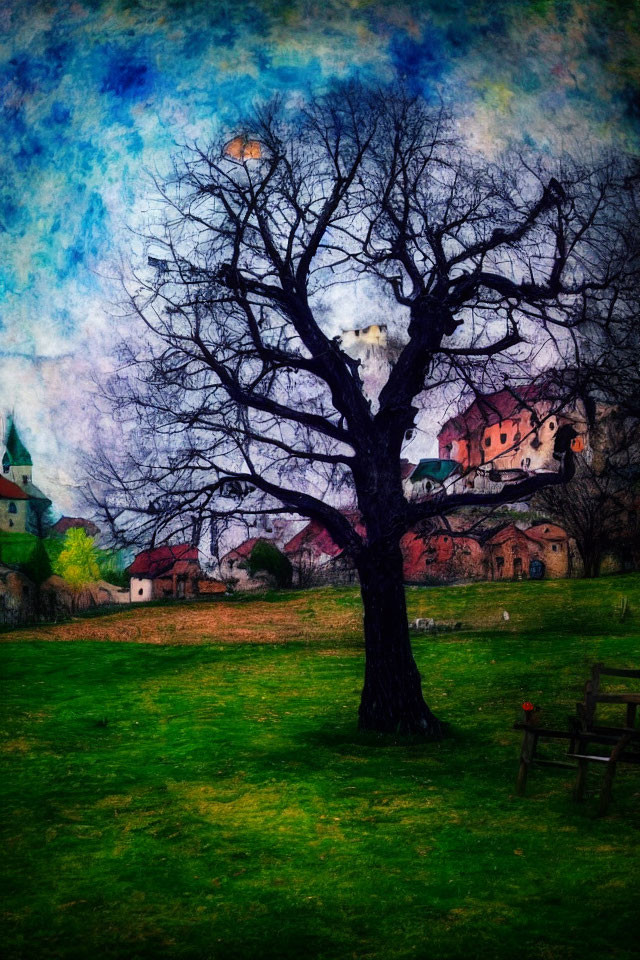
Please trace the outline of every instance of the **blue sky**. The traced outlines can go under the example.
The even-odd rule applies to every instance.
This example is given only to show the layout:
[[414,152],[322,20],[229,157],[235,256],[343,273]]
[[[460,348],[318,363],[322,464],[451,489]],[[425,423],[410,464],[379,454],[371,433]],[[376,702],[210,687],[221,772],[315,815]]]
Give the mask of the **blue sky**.
[[5,1],[0,12],[0,88],[3,153],[0,192],[0,380],[5,411],[12,409],[32,447],[42,487],[48,483],[62,509],[69,510],[77,499],[75,453],[86,445],[93,376],[109,363],[114,265],[127,256],[128,230],[142,219],[149,192],[148,170],[164,171],[182,142],[221,135],[253,100],[280,91],[308,90],[338,76],[404,77],[417,91],[440,92],[466,114],[473,145],[490,153],[514,142],[553,152],[572,140],[634,144],[640,112],[640,6],[636,3],[575,3],[571,0],[383,2],[379,0],[221,0],[217,2],[172,2],[168,0],[57,2]]

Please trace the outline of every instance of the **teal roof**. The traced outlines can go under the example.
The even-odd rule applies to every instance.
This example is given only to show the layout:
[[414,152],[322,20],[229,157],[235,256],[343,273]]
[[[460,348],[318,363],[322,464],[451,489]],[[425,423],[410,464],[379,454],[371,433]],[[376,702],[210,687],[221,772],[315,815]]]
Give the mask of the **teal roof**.
[[421,459],[419,463],[411,475],[411,482],[417,482],[424,479],[428,479],[438,483],[443,483],[459,466],[458,462],[453,460],[429,459]]
[[6,451],[3,457],[3,466],[24,465],[32,465],[32,460],[28,451],[22,442],[14,423],[11,419],[6,441]]

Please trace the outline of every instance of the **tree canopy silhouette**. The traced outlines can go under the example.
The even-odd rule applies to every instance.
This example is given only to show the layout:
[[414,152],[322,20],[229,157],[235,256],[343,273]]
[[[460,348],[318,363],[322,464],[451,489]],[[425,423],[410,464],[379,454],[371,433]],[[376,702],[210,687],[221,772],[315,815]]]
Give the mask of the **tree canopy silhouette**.
[[[363,597],[366,664],[359,719],[362,728],[440,736],[443,727],[425,703],[408,633],[400,538],[419,522],[469,506],[491,506],[528,497],[543,486],[565,482],[572,474],[571,450],[563,454],[556,473],[534,474],[498,493],[467,491],[411,503],[403,494],[400,462],[404,440],[420,408],[441,415],[443,397],[473,397],[507,386],[515,395],[535,377],[550,384],[549,372],[575,363],[579,330],[596,316],[615,315],[616,289],[628,279],[626,206],[621,193],[625,164],[610,157],[586,164],[566,156],[556,161],[513,155],[494,162],[470,150],[449,113],[398,87],[372,89],[352,83],[294,105],[278,100],[258,108],[220,143],[192,147],[176,159],[172,176],[156,180],[159,217],[146,236],[148,257],[128,285],[131,328],[122,352],[124,363],[108,387],[117,417],[130,424],[128,453],[93,467],[104,517],[122,537],[162,538],[185,533],[196,538],[219,519],[278,512],[317,520],[356,563]],[[343,349],[334,315],[343,295],[342,313],[353,303],[350,327],[384,318],[398,345],[386,382],[375,396],[366,395],[360,364]],[[556,384],[550,415],[569,400]],[[339,509],[347,500],[355,503],[355,512]]]

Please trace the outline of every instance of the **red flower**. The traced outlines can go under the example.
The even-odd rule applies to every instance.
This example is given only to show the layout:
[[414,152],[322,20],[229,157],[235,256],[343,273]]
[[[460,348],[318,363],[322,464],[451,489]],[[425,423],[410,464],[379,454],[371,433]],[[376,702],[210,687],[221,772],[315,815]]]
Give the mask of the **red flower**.
[[534,705],[530,702],[527,701],[522,704],[522,709],[526,712],[530,712],[534,710]]

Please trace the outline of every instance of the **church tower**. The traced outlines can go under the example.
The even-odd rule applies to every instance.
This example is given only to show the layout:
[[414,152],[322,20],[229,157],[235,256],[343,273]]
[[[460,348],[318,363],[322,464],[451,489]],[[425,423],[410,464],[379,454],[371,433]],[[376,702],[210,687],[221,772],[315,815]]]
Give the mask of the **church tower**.
[[10,418],[8,424],[8,429],[6,437],[6,449],[2,459],[3,475],[9,480],[23,488],[27,487],[32,482],[32,459],[27,449],[22,442],[12,419]]
[[371,403],[374,411],[377,407],[378,396],[389,376],[390,370],[400,351],[400,345],[388,338],[387,325],[380,323],[373,323],[368,326],[345,331],[336,339],[341,349],[354,359],[360,362],[359,372],[364,391]]

